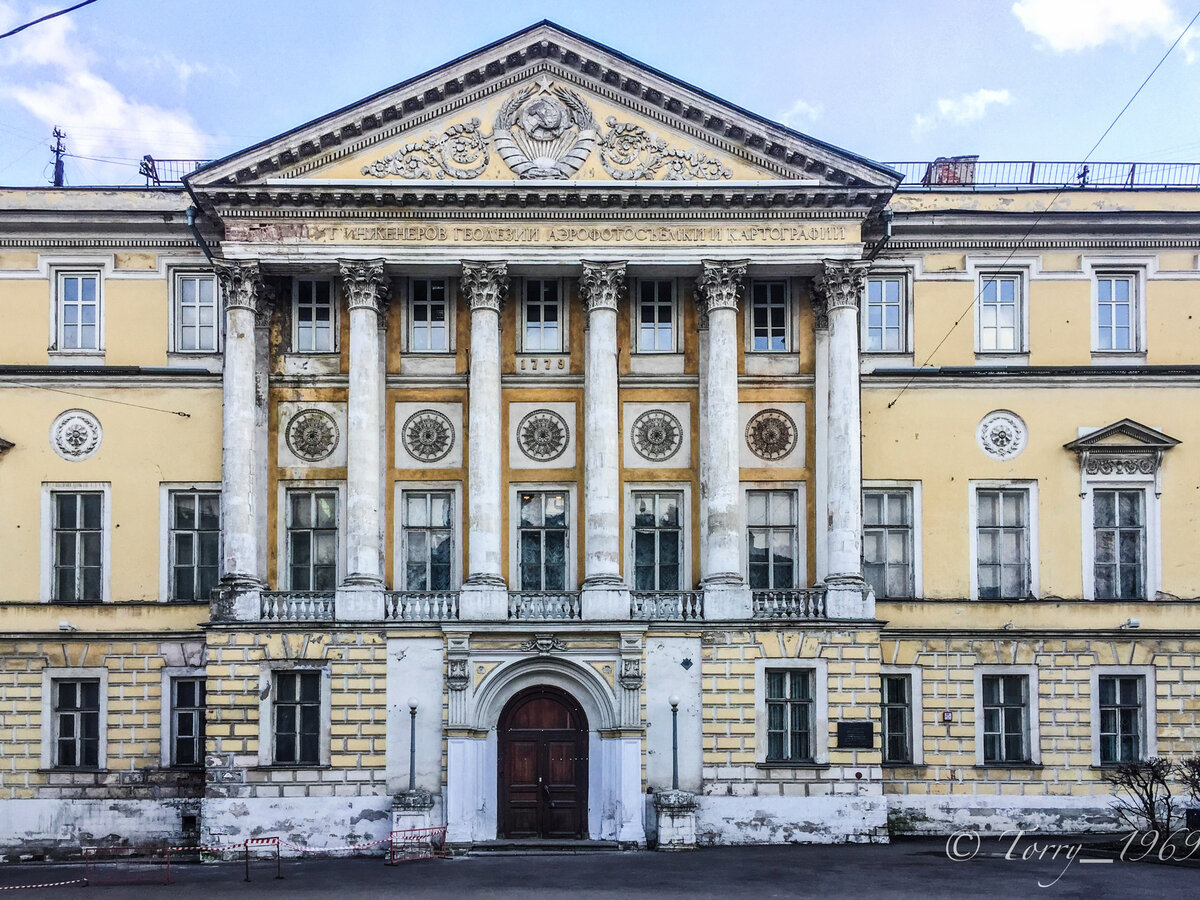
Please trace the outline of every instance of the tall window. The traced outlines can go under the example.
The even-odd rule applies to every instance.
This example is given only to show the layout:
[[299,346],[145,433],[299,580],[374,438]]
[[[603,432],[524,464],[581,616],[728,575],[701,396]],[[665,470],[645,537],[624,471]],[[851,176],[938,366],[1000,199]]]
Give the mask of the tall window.
[[54,492],[52,496],[54,523],[54,565],[53,598],[59,602],[100,602],[103,598],[103,494],[99,492]]
[[291,590],[330,591],[336,589],[338,548],[338,495],[336,491],[307,490],[288,491],[287,547]]
[[96,273],[59,273],[57,281],[58,295],[58,336],[57,349],[65,351],[95,351],[100,349],[100,276]]
[[863,329],[864,335],[864,350],[876,352],[903,352],[906,348],[906,325],[904,319],[904,279],[898,275],[867,278]]
[[677,492],[640,492],[634,494],[634,589],[642,591],[673,591],[681,589],[682,525],[680,515],[681,495]]
[[811,670],[767,670],[767,761],[806,762],[813,760],[813,676]]
[[519,509],[519,523],[518,535],[520,586],[522,590],[563,590],[567,588],[568,565],[568,541],[567,496],[566,492],[521,492],[518,497]]
[[750,315],[751,319],[751,350],[756,351],[785,351],[789,349],[788,307],[786,283],[782,281],[753,281],[751,287]]
[[1101,764],[1113,764],[1140,760],[1142,756],[1142,724],[1144,716],[1144,680],[1139,676],[1102,676],[1098,679],[1100,722],[1100,754]]
[[295,346],[297,352],[332,352],[336,349],[334,300],[331,281],[297,278],[292,281],[294,286]]
[[451,588],[453,553],[453,493],[448,491],[404,491],[403,549],[405,561],[404,587],[409,591],[447,590]]
[[203,765],[205,732],[205,683],[203,678],[186,677],[171,679],[171,742],[171,765],[182,767],[195,767]]
[[638,315],[637,347],[639,353],[672,352],[676,350],[674,284],[671,280],[643,280],[638,283]]
[[980,599],[1024,599],[1030,594],[1029,529],[1029,491],[1021,488],[977,489],[977,565],[978,591]]
[[169,496],[170,506],[171,600],[206,600],[216,585],[219,576],[220,542],[219,491],[172,491]]
[[94,679],[56,680],[52,681],[54,742],[53,762],[56,767],[94,769],[99,767],[100,710],[100,680]]
[[319,764],[320,756],[321,675],[317,672],[277,672],[275,676],[274,719],[274,762],[278,764]]
[[979,348],[980,352],[1021,352],[1023,337],[1021,283],[1018,276],[984,275],[980,293],[978,310]]
[[863,546],[864,576],[874,589],[876,596],[882,598],[906,598],[914,596],[912,491],[908,490],[867,490],[863,495],[864,537]]
[[883,731],[882,740],[883,760],[884,764],[896,764],[911,763],[913,759],[912,712],[911,677],[904,675],[886,675],[882,677],[883,701]]
[[1028,677],[1021,675],[984,675],[982,679],[984,759],[985,763],[1030,762]]
[[411,283],[411,294],[409,308],[409,351],[414,352],[445,352],[449,350],[449,331],[447,291],[447,282],[443,279],[413,279]]
[[1146,544],[1145,497],[1144,491],[1137,489],[1093,491],[1094,575],[1095,598],[1100,599],[1145,599],[1145,548]]
[[175,276],[175,351],[180,352],[216,352],[218,348],[219,321],[216,284],[214,276],[207,274],[181,274]]
[[529,279],[525,282],[524,335],[521,350],[528,352],[561,352],[563,348],[562,337],[562,324],[559,281],[554,279]]
[[1096,349],[1100,351],[1132,351],[1137,349],[1136,321],[1137,323],[1134,277],[1130,275],[1098,275],[1097,280]]
[[749,583],[751,588],[765,590],[787,590],[797,588],[798,528],[796,492],[789,490],[755,491],[747,492],[748,558]]

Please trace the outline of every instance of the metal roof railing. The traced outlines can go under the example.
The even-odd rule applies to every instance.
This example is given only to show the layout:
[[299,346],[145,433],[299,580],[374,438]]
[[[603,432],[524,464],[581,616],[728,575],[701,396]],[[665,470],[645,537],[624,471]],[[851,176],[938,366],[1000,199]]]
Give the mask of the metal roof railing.
[[1093,162],[981,161],[975,156],[940,157],[933,161],[890,162],[885,164],[903,174],[900,190],[958,188],[1067,188],[1071,189],[1158,188],[1200,188],[1200,163],[1158,162]]
[[182,182],[183,177],[210,161],[203,159],[159,159],[145,154],[139,166],[139,173],[146,177],[146,187],[178,184]]

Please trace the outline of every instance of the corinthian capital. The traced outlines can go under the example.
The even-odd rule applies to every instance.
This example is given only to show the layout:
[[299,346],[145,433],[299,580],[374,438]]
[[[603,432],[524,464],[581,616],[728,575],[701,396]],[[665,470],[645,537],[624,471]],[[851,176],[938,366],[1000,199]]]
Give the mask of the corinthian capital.
[[626,287],[626,262],[595,262],[583,261],[583,273],[580,284],[582,300],[586,309],[589,313],[599,309],[609,309],[616,310],[620,297],[624,294]]
[[704,312],[710,314],[714,309],[727,308],[736,310],[744,288],[744,281],[748,260],[721,261],[717,260],[702,260],[702,274],[697,280],[697,291],[702,300]]
[[214,259],[212,263],[220,285],[226,309],[243,308],[255,313],[261,312],[266,299],[258,261],[245,261]]
[[819,300],[827,313],[835,309],[848,308],[857,310],[864,285],[865,277],[870,265],[867,260],[847,260],[825,259],[823,272],[816,282]]
[[385,263],[384,259],[362,260],[352,260],[338,259],[343,289],[349,309],[366,308],[378,313],[382,312],[390,294],[390,283],[384,271]]
[[500,312],[509,286],[506,262],[464,261],[462,265],[461,285],[471,310],[480,309],[490,309]]

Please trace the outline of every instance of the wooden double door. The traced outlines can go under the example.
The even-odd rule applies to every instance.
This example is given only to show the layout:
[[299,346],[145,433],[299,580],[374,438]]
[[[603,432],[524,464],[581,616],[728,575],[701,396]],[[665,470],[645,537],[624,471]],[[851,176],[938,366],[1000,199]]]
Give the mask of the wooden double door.
[[551,687],[535,687],[524,690],[512,698],[501,715],[498,729],[499,833],[505,838],[584,838],[587,834],[588,735],[586,718],[580,705],[565,692]]

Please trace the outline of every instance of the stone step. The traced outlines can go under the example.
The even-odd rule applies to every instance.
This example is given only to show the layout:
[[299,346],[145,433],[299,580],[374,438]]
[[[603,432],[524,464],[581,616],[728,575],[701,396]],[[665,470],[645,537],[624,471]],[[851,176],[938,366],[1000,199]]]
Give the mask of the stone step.
[[467,855],[571,855],[587,853],[621,851],[621,845],[615,841],[607,841],[568,839],[501,839],[472,843]]

